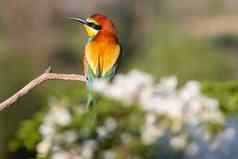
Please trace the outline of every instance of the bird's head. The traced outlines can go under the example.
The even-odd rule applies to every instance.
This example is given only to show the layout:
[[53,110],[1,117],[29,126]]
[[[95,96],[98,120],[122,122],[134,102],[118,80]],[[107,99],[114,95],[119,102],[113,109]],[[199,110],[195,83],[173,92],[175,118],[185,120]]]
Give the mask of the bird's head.
[[100,31],[108,32],[114,34],[116,34],[116,29],[113,23],[110,19],[105,16],[101,14],[98,13],[93,15],[88,18],[85,19],[81,18],[68,18],[74,21],[79,22],[84,25],[87,35],[90,37],[96,36]]

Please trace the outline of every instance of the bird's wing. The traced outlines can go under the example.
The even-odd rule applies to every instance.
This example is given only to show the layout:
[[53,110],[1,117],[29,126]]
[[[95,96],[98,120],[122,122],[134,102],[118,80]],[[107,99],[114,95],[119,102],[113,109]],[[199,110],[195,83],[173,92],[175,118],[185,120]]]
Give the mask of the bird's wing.
[[108,72],[104,73],[102,77],[105,79],[112,80],[113,76],[114,77],[118,70],[118,67],[121,61],[122,55],[123,57],[122,49],[120,44],[118,44],[120,50],[119,51],[119,55],[116,60],[116,61],[113,65],[109,70],[110,71],[106,71]]
[[113,46],[110,47],[112,48],[106,48],[104,53],[100,58],[100,64],[101,72],[101,76],[105,76],[105,74],[108,74],[106,73],[113,71],[111,72],[116,72],[114,71],[113,70],[115,65],[117,64],[119,56],[120,56],[120,46],[121,45],[117,44]]
[[96,45],[93,45],[92,42],[89,42],[85,47],[85,61],[86,59],[88,66],[86,66],[91,68],[94,75],[96,76],[96,75],[98,71],[98,65],[99,59],[98,54],[99,50],[96,48],[95,49]]

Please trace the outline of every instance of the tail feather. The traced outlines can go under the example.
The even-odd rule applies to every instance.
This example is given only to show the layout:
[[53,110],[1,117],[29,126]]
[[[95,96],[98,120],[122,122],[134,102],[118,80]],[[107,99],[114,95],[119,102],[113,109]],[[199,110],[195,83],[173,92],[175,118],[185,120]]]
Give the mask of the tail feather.
[[87,107],[89,107],[93,105],[94,101],[93,86],[93,81],[88,81],[87,88],[88,88],[87,92],[88,90],[87,97],[88,95],[87,99],[88,97],[87,102]]
[[88,97],[87,102],[87,107],[92,106],[94,102],[93,86],[94,76],[93,71],[89,68],[91,67],[89,67],[87,75],[87,90],[88,94],[87,92]]

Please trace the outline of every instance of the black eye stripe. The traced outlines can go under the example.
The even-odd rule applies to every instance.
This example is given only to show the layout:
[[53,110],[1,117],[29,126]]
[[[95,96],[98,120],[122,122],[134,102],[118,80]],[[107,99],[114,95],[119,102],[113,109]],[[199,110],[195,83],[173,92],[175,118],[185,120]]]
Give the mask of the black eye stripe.
[[87,25],[97,30],[100,30],[101,28],[101,26],[91,22],[88,22]]

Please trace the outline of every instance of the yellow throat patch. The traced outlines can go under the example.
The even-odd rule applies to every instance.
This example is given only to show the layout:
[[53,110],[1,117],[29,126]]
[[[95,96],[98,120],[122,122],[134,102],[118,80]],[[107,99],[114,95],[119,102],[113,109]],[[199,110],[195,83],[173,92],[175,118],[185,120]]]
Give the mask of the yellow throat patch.
[[[98,32],[99,31],[86,25],[84,25],[86,32],[89,37],[95,36]],[[98,24],[94,19],[90,18],[88,18],[87,21],[93,23],[97,24],[98,26]]]

